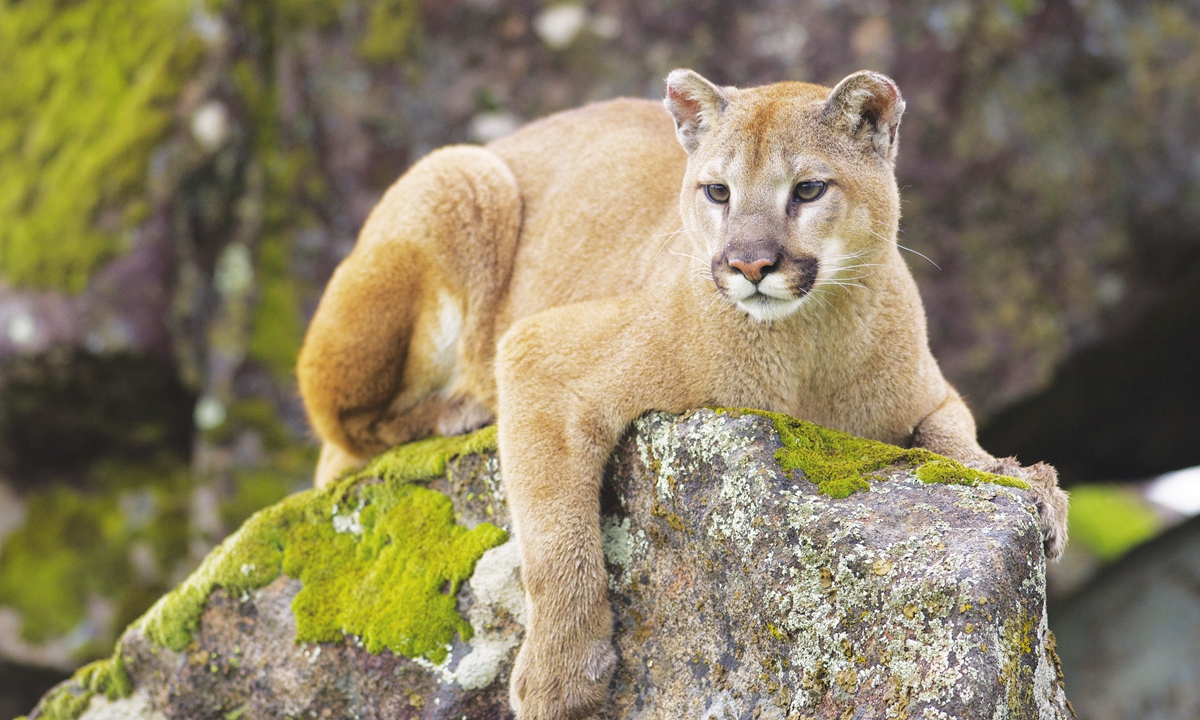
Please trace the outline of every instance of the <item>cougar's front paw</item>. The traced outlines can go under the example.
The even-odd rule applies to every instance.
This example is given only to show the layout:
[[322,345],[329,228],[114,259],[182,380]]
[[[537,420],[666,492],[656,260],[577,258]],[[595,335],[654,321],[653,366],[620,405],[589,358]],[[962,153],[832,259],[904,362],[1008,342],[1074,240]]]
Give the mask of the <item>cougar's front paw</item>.
[[1047,559],[1056,560],[1062,555],[1068,541],[1068,515],[1069,503],[1068,494],[1058,486],[1058,478],[1056,468],[1044,463],[1038,463],[1024,469],[1026,474],[1024,478],[1031,486],[1039,512],[1043,533],[1045,552]]
[[617,657],[610,640],[596,640],[577,648],[537,642],[536,636],[528,636],[520,650],[514,667],[510,689],[510,702],[519,720],[599,720],[607,697],[608,688],[617,663]]
[[1034,503],[1038,510],[1043,534],[1044,549],[1047,559],[1056,560],[1061,556],[1068,540],[1067,519],[1069,502],[1067,493],[1058,486],[1058,477],[1055,468],[1045,463],[1039,463],[1026,467],[1021,466],[1015,458],[998,458],[994,465],[987,470],[994,473],[1021,479],[1027,482],[1034,497]]

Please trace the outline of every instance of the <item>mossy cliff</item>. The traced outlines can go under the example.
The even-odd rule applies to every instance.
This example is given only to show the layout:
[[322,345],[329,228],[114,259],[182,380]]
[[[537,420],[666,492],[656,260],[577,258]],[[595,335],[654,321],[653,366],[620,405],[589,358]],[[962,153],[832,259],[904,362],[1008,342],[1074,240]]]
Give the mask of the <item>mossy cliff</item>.
[[[857,439],[782,416],[731,410],[702,410],[680,418],[654,413],[638,421],[617,451],[602,501],[602,524],[622,662],[612,691],[615,718],[641,707],[639,717],[840,718],[859,707],[886,708],[886,717],[1066,718],[1066,705],[1045,626],[1041,542],[1035,513],[1015,481],[975,475],[947,460]],[[492,428],[464,438],[438,438],[397,448],[327,490],[301,492],[255,515],[210,555],[201,568],[129,628],[112,659],[90,667],[49,695],[32,718],[72,719],[119,712],[131,718],[332,717],[505,717],[507,674],[526,619],[517,552],[502,528],[508,520]],[[932,463],[951,483],[928,483],[916,474]]]

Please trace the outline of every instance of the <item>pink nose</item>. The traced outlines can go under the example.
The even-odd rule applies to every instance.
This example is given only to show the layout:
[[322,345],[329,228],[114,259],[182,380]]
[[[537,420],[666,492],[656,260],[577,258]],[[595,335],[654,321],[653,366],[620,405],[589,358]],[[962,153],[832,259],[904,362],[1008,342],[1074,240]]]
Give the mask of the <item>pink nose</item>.
[[728,265],[738,270],[750,281],[756,283],[760,281],[763,275],[764,268],[770,268],[774,263],[773,259],[761,258],[751,262],[746,262],[739,259],[729,259]]

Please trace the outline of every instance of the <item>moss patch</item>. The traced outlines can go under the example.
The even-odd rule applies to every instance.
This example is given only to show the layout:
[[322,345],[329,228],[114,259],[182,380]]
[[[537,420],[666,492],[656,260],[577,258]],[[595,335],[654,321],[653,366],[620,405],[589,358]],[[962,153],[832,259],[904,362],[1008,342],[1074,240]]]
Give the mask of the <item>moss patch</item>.
[[1001,642],[1004,660],[1000,670],[999,679],[1006,687],[1006,701],[1012,717],[1021,717],[1025,709],[1037,706],[1036,700],[1033,696],[1034,688],[1033,676],[1037,661],[1033,651],[1036,639],[1036,618],[1021,605],[1014,617],[1007,620],[1001,630]]
[[[41,703],[38,720],[75,720],[85,712],[94,696],[103,695],[112,701],[130,695],[133,689],[132,682],[126,671],[119,644],[111,657],[91,663],[77,670],[69,683],[65,683],[52,690]],[[16,720],[26,720],[24,715]]]
[[197,58],[200,44],[188,29],[193,4],[184,0],[49,0],[5,4],[0,17],[0,149],[0,275],[14,283],[79,291],[96,263],[121,249],[121,234],[145,215],[147,205],[142,198],[150,153],[173,124],[170,104]]
[[83,618],[89,594],[111,597],[128,583],[130,573],[125,557],[128,541],[123,535],[121,512],[113,496],[96,502],[73,490],[57,489],[30,498],[27,520],[23,527],[7,539],[0,554],[0,602],[18,610],[23,620],[22,635],[27,641],[38,642],[67,633]]
[[486,522],[470,530],[455,523],[451,501],[445,495],[411,483],[441,475],[450,457],[495,447],[495,429],[489,428],[463,438],[434,438],[394,449],[380,456],[367,468],[326,489],[302,492],[258,513],[219,546],[187,581],[159,601],[139,622],[150,640],[177,651],[190,644],[208,596],[219,586],[236,596],[266,585],[283,573],[301,581],[304,586],[293,602],[298,642],[339,642],[346,634],[360,636],[369,652],[387,649],[411,657],[423,656],[440,663],[455,633],[469,638],[470,627],[457,611],[455,594],[483,552],[504,542],[508,533]]
[[401,482],[407,482],[432,478],[444,474],[447,462],[456,456],[488,452],[498,449],[498,438],[496,425],[491,425],[469,435],[446,437],[437,436],[393,448],[383,453],[370,462],[366,468],[353,474],[353,478],[376,478]]
[[80,661],[108,654],[116,632],[142,614],[168,587],[166,579],[188,552],[189,516],[192,483],[186,468],[166,461],[137,466],[112,461],[98,466],[90,479],[91,491],[59,486],[27,495],[28,511],[25,523],[7,538],[0,553],[0,603],[20,612],[22,637],[33,644],[70,635],[85,617],[89,600],[100,597],[115,605],[116,614],[111,628],[98,628],[96,637],[73,651]]
[[977,470],[966,466],[952,459],[936,456],[938,459],[929,460],[918,466],[916,473],[918,479],[926,483],[953,484],[976,486],[981,483],[988,483],[1024,489],[1028,489],[1029,485],[1025,482],[1018,479]]
[[920,448],[904,448],[861,438],[778,413],[749,409],[731,411],[764,416],[771,420],[783,445],[776,453],[776,461],[787,471],[799,470],[818,487],[819,492],[834,498],[844,498],[856,492],[869,489],[868,478],[873,474],[898,466],[916,467],[918,479],[928,483],[955,484],[974,486],[982,482],[1027,489],[1027,483],[1017,479],[974,470],[958,462]]

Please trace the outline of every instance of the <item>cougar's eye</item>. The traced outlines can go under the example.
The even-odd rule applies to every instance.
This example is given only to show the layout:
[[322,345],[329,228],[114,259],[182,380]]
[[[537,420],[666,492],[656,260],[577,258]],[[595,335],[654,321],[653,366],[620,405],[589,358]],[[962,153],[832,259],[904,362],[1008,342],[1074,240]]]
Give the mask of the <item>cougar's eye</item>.
[[793,196],[794,200],[798,202],[811,202],[821,197],[827,188],[827,183],[823,181],[806,181],[798,184],[795,188]]
[[720,184],[707,184],[703,186],[707,198],[712,202],[719,204],[724,204],[728,202],[730,198],[730,192],[727,186]]

